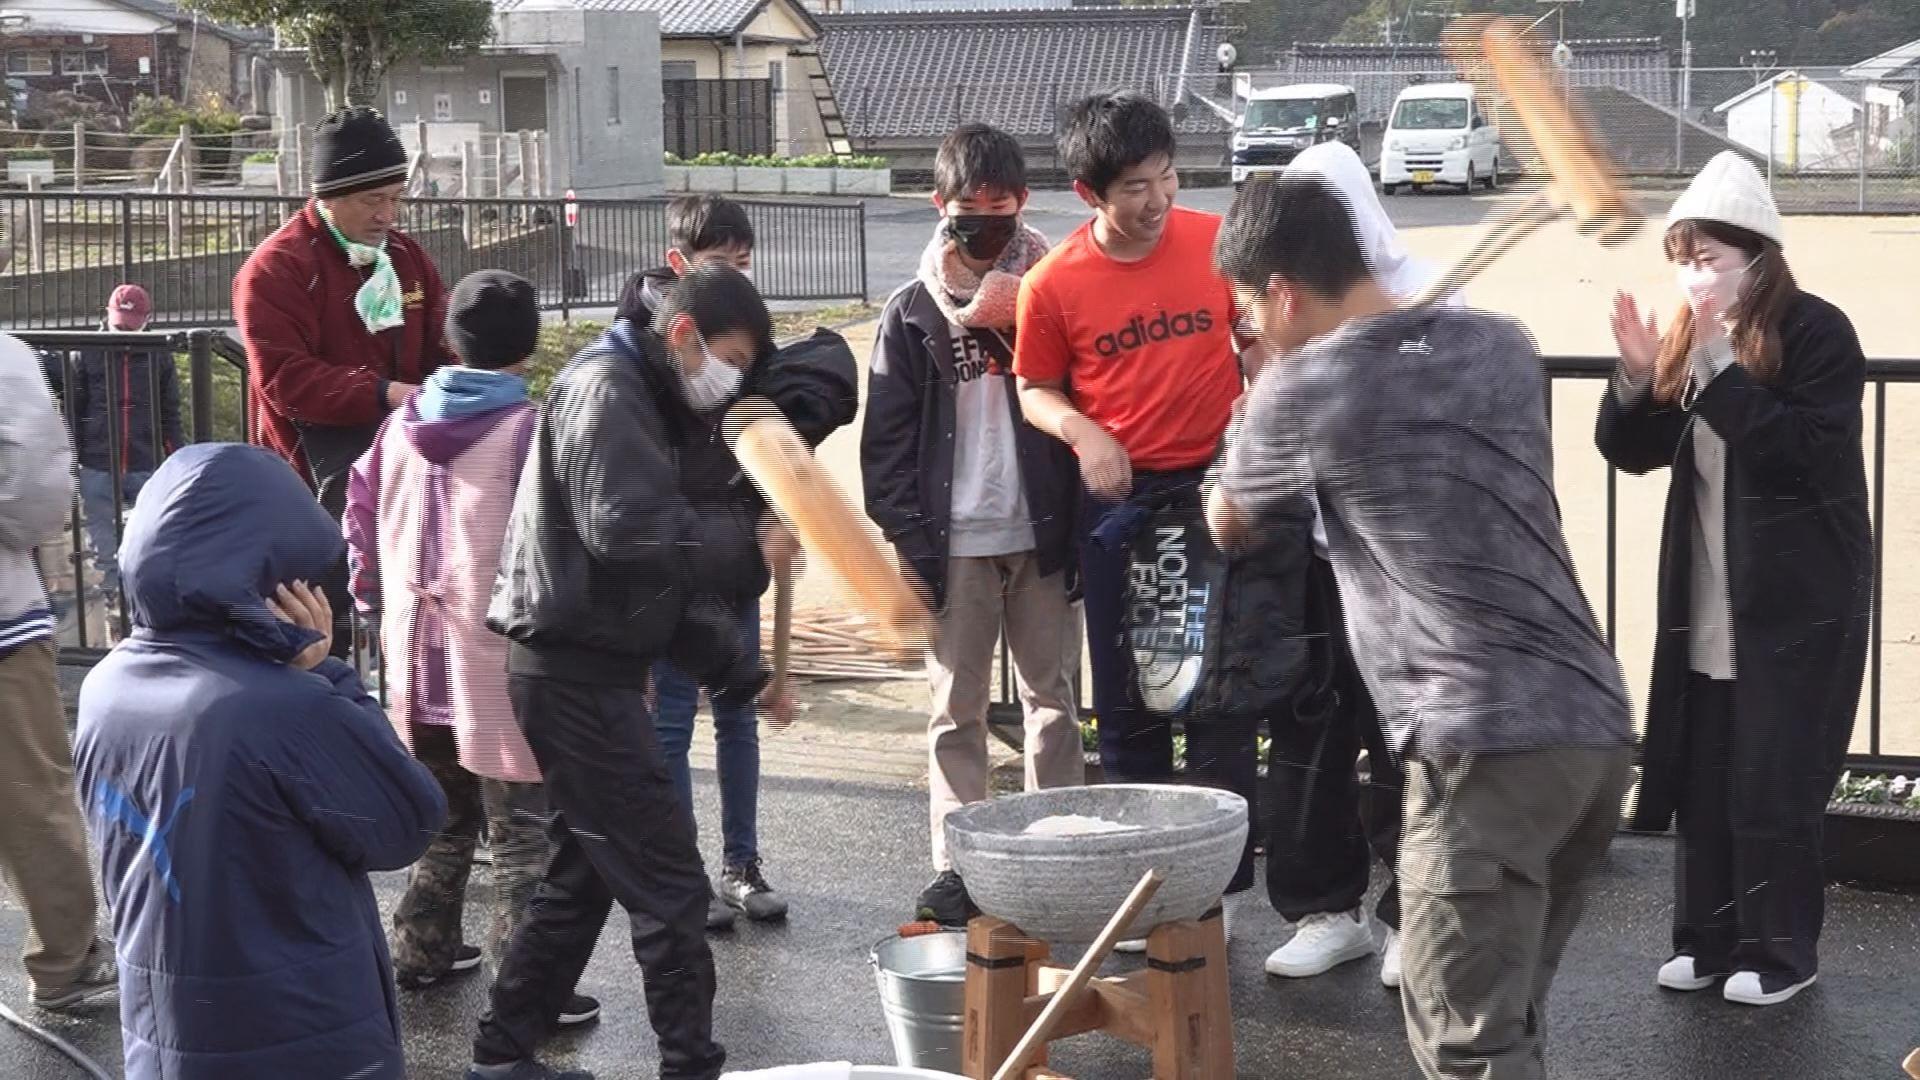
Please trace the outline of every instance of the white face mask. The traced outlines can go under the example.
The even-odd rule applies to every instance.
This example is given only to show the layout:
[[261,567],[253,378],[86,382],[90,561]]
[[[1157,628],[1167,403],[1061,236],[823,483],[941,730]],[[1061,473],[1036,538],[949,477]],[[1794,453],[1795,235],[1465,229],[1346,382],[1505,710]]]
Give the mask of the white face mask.
[[1703,303],[1710,298],[1723,318],[1730,315],[1743,290],[1749,271],[1758,261],[1757,256],[1745,266],[1724,270],[1705,268],[1689,263],[1676,265],[1676,284],[1696,314],[1701,310]]
[[744,372],[722,361],[713,354],[703,340],[698,340],[703,362],[698,373],[691,376],[683,375],[683,390],[688,403],[695,411],[706,412],[719,406],[734,395],[742,382]]

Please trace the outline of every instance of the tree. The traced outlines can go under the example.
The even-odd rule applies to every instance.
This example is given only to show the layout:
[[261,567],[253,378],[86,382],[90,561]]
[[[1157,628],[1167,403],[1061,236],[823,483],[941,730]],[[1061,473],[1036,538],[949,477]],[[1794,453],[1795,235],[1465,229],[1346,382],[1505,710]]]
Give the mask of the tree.
[[493,33],[491,0],[183,0],[183,5],[215,21],[240,26],[270,26],[278,30],[287,45],[305,48],[314,74],[325,90],[329,110],[349,105],[379,107],[382,82],[390,66],[410,60],[431,62],[446,59],[487,42]]

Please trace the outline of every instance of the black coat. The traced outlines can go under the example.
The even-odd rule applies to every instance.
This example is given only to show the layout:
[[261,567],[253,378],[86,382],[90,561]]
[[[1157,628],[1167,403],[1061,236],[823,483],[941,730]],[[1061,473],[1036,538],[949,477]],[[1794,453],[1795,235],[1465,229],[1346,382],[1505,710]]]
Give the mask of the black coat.
[[1803,292],[1791,301],[1780,327],[1784,359],[1775,381],[1761,385],[1737,364],[1715,379],[1687,410],[1647,398],[1627,409],[1610,388],[1602,397],[1595,442],[1610,464],[1637,476],[1664,466],[1672,468],[1658,567],[1658,620],[1640,789],[1632,820],[1636,829],[1666,830],[1676,811],[1686,777],[1685,694],[1690,668],[1688,636],[1694,469],[1692,422],[1706,421],[1727,445],[1725,532],[1735,658],[1733,805],[1735,830],[1765,834],[1795,831],[1822,812],[1840,771],[1856,715],[1871,629],[1872,541],[1862,443],[1865,360],[1851,324],[1841,310]]
[[45,360],[49,382],[62,398],[81,468],[111,472],[118,461],[120,473],[151,473],[165,457],[183,445],[179,380],[172,354],[162,350],[97,347],[79,350],[71,372],[57,353]]
[[[686,404],[680,374],[657,336],[619,323],[561,371],[541,404],[524,476],[517,493],[487,620],[489,627],[527,649],[509,656],[520,673],[626,686],[644,686],[651,660],[678,653],[693,629],[686,618],[692,596],[729,594],[743,567],[760,559],[755,516],[743,508],[717,504],[696,505],[684,496],[676,463],[696,418]],[[539,670],[525,665],[534,654],[540,657]]]
[[[958,379],[948,321],[923,283],[916,280],[894,293],[883,312],[869,370],[868,395],[861,444],[861,464],[867,513],[929,590],[935,608],[943,608],[952,511],[951,490],[957,422],[955,407]],[[1077,592],[1077,560],[1074,549],[1073,515],[1079,492],[1078,464],[1069,447],[1026,423],[1010,378],[1007,401],[1015,421],[1019,468],[1036,541],[1036,554],[1042,575],[1065,571],[1070,588]],[[1011,368],[1006,344],[990,332],[974,331],[983,350]]]

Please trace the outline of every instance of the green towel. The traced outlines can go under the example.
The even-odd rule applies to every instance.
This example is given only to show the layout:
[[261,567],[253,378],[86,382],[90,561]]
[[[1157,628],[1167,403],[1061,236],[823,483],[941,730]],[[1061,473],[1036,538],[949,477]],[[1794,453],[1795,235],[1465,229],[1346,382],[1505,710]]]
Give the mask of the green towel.
[[321,215],[333,237],[348,257],[350,264],[357,268],[372,267],[372,272],[355,296],[355,308],[369,332],[378,333],[404,324],[404,299],[402,286],[384,244],[378,247],[352,242],[340,232],[323,206]]

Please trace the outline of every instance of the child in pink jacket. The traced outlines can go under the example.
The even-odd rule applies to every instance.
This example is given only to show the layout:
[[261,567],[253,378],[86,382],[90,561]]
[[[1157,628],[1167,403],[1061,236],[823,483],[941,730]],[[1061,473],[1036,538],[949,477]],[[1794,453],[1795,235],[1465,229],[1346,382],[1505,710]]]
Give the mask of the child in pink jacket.
[[[498,900],[488,938],[497,962],[548,861],[547,804],[536,762],[515,720],[506,685],[506,640],[486,629],[485,618],[504,536],[535,421],[524,372],[536,346],[540,322],[535,290],[526,280],[502,271],[480,271],[461,281],[450,296],[445,336],[462,363],[437,370],[410,401],[390,415],[371,448],[353,467],[345,519],[353,596],[380,625],[391,722],[415,756],[433,772],[446,794],[450,812],[444,828],[411,872],[409,886],[395,913],[391,943],[396,979],[402,988],[417,989],[480,965],[482,950],[461,940],[462,911],[469,870],[484,819]],[[598,1013],[598,1004],[577,994],[556,1019],[562,1024],[586,1022]]]

